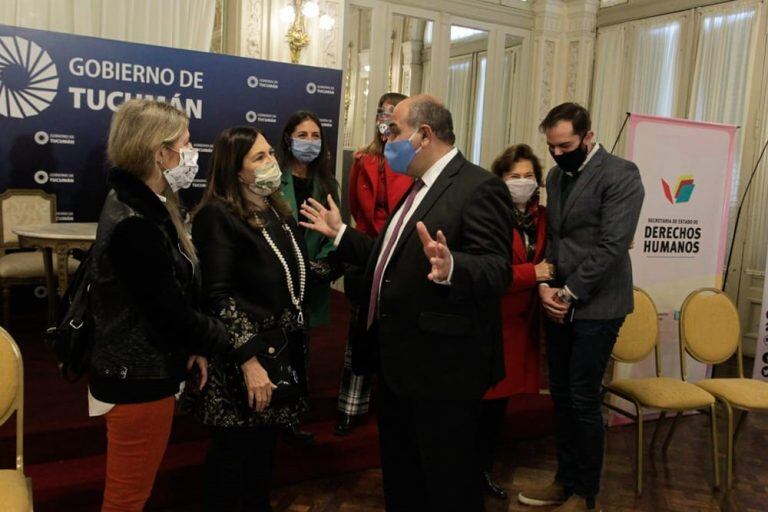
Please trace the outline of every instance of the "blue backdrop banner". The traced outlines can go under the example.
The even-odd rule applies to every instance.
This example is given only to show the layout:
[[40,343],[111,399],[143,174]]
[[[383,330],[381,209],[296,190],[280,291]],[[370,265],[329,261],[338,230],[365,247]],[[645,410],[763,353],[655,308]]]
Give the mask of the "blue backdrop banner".
[[111,116],[121,103],[131,98],[151,98],[168,102],[186,112],[190,118],[191,141],[200,152],[200,172],[192,187],[182,192],[183,201],[190,207],[197,202],[204,187],[208,159],[216,136],[225,128],[238,125],[254,125],[262,129],[271,144],[277,148],[284,123],[292,112],[299,109],[313,110],[321,120],[326,141],[335,162],[342,71],[115,41],[0,25],[0,190],[11,188],[40,188],[57,195],[59,221],[96,221],[106,194],[106,144]]

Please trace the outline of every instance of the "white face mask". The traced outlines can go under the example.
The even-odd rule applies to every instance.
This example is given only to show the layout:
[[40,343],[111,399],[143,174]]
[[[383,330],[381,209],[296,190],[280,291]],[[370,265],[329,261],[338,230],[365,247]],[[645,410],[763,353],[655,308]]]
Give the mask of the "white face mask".
[[198,150],[194,148],[183,148],[178,151],[180,158],[179,165],[172,169],[164,170],[163,173],[166,180],[169,184],[174,193],[181,189],[186,189],[191,186],[199,169],[198,163]]
[[505,181],[513,200],[516,205],[523,205],[527,204],[539,186],[534,179],[528,178],[523,179],[509,179]]
[[254,169],[255,181],[249,184],[248,187],[250,190],[258,195],[266,197],[280,189],[282,173],[276,160],[271,162],[255,170]]

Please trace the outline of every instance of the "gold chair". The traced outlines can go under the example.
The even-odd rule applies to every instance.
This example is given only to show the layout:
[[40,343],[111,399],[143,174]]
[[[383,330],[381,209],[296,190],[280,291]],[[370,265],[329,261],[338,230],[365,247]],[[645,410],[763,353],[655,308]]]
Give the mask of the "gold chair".
[[[768,411],[768,383],[744,377],[742,354],[740,321],[737,309],[729,297],[719,289],[711,288],[702,288],[691,293],[685,300],[681,309],[680,330],[681,369],[684,380],[686,376],[685,353],[704,364],[715,365],[728,361],[736,352],[737,358],[737,377],[705,379],[694,384],[710,393],[725,407],[727,415],[727,485],[729,489],[732,485],[734,454],[733,453],[735,441],[748,412],[756,410]],[[735,432],[733,409],[742,411]]]
[[634,291],[635,310],[625,320],[612,353],[612,359],[624,363],[636,363],[642,361],[654,350],[655,356],[656,377],[616,379],[604,386],[604,393],[611,393],[632,403],[635,408],[635,415],[605,400],[604,405],[622,415],[635,421],[637,426],[636,491],[638,495],[642,493],[643,477],[643,409],[660,410],[661,414],[652,438],[651,446],[654,445],[659,426],[666,417],[667,411],[676,413],[663,447],[666,452],[680,413],[697,410],[708,411],[711,427],[713,473],[715,486],[719,486],[719,476],[717,452],[716,419],[715,398],[699,387],[679,379],[661,376],[661,357],[659,345],[658,313],[654,302],[646,292],[636,287]]
[[[13,228],[20,225],[48,224],[56,221],[56,197],[41,190],[10,189],[0,194],[0,287],[2,291],[3,313],[3,326],[8,327],[10,320],[10,290],[12,286],[34,284],[46,284],[46,275],[42,251],[22,251],[6,253],[6,249],[19,249],[18,236],[13,232]],[[77,262],[70,260],[69,271],[73,274],[77,267]],[[57,265],[55,257],[53,261],[55,274]],[[52,289],[48,293],[56,293]]]
[[27,512],[32,510],[32,497],[31,480],[25,477],[24,471],[23,448],[23,397],[24,393],[22,356],[18,347],[8,332],[0,327],[0,425],[4,424],[15,411],[16,415],[16,469],[0,470],[0,510],[11,512]]

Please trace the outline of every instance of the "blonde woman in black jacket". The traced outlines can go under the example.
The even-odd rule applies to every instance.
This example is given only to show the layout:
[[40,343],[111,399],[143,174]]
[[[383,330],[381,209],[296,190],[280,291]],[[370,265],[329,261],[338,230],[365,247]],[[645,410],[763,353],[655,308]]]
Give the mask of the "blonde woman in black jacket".
[[131,100],[122,105],[112,118],[107,153],[113,167],[109,173],[110,189],[102,211],[92,255],[90,306],[93,312],[95,335],[89,386],[89,409],[92,416],[105,415],[108,441],[106,478],[103,511],[141,511],[151,492],[155,477],[167,445],[174,412],[175,396],[189,369],[196,367],[201,388],[207,377],[207,356],[225,343],[226,335],[222,323],[198,311],[200,275],[196,253],[183,224],[174,189],[189,183],[196,170],[196,154],[189,141],[188,119],[185,114],[166,104],[147,100]]

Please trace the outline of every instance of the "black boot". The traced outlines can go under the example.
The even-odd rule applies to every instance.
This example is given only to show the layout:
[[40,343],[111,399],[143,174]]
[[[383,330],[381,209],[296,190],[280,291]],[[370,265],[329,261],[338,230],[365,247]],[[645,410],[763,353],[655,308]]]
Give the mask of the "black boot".
[[355,416],[350,415],[342,413],[339,417],[338,421],[334,429],[334,434],[338,436],[345,436],[350,434],[353,429],[355,425]]
[[314,434],[310,432],[301,430],[297,423],[291,423],[293,424],[283,425],[281,429],[282,437],[283,441],[290,445],[302,447],[312,445],[314,442]]
[[506,491],[493,480],[489,472],[483,471],[482,475],[483,481],[483,487],[486,493],[487,494],[497,499],[502,500],[506,500],[508,496],[507,495]]

